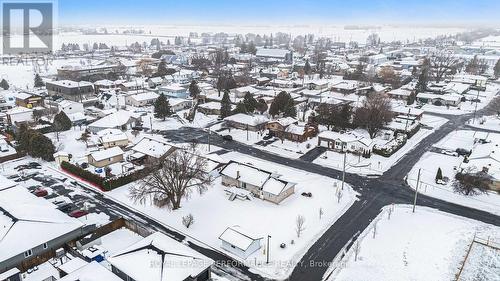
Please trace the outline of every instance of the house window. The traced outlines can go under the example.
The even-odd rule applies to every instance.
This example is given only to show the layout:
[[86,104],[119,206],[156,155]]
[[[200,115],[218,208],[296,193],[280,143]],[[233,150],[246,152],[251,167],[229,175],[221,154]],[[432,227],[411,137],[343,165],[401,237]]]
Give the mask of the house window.
[[46,243],[43,244],[43,249],[47,249],[48,248],[48,244]]
[[31,249],[29,250],[24,253],[24,257],[27,258],[31,256],[33,255],[31,254],[33,254]]
[[242,188],[246,189],[247,188],[247,184],[244,182],[241,183],[242,187]]

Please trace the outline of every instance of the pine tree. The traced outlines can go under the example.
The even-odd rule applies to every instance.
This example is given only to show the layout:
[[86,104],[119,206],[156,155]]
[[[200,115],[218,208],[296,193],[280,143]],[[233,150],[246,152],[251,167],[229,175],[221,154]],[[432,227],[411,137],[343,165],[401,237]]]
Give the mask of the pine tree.
[[0,83],[0,88],[5,89],[3,90],[8,90],[10,86],[9,86],[8,82],[4,79],[2,79]]
[[72,128],[72,122],[69,118],[65,113],[66,112],[62,111],[55,115],[53,125],[55,131],[66,131]]
[[171,108],[168,100],[163,93],[156,99],[156,100],[154,104],[154,117],[156,118],[160,118],[164,120],[172,114]]
[[221,118],[223,118],[227,117],[231,115],[231,103],[228,90],[225,90],[221,101],[221,105],[220,114]]
[[36,132],[31,136],[29,143],[30,143],[30,147],[29,154],[33,157],[38,157],[44,159],[42,160],[50,161],[54,160],[53,155],[55,152],[55,148],[51,140],[47,137],[40,133]]
[[34,79],[34,87],[38,88],[39,87],[44,87],[45,85],[43,81],[38,73],[36,73]]
[[496,63],[494,67],[494,74],[495,78],[500,78],[500,58]]
[[200,93],[201,92],[197,84],[196,80],[192,80],[190,86],[189,85],[189,90],[190,96],[194,99],[196,99]]
[[304,67],[304,70],[305,74],[310,75],[312,69],[310,64],[309,61],[310,60],[306,60]]
[[286,117],[291,117],[295,118],[297,115],[296,107],[295,107],[293,99],[289,99],[286,105],[283,110],[283,116]]
[[257,102],[253,96],[248,92],[244,95],[243,103],[247,111],[251,113],[254,112],[257,106]]
[[249,111],[244,102],[241,101],[236,104],[236,108],[233,110],[232,114],[236,114],[241,113],[245,114],[249,113]]
[[437,171],[437,173],[435,179],[436,183],[438,180],[442,180],[443,178],[442,171],[440,167],[439,167]]
[[421,68],[421,72],[420,72],[416,86],[416,92],[419,93],[425,92],[427,90],[427,86],[429,78],[429,75],[430,61],[426,58]]

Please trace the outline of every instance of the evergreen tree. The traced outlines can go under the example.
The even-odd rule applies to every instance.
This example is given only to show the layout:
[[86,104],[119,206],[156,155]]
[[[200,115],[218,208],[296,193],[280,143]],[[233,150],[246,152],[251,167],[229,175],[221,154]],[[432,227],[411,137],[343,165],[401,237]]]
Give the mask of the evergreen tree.
[[163,93],[156,99],[156,100],[154,104],[154,117],[156,118],[160,118],[164,120],[172,114],[171,108],[168,100]]
[[293,99],[289,99],[285,106],[283,110],[283,116],[286,117],[291,117],[295,118],[297,115],[297,113],[295,105]]
[[251,54],[255,55],[257,51],[256,47],[253,41],[251,41],[248,46],[247,48],[247,52]]
[[44,160],[48,161],[52,161],[54,160],[53,155],[55,152],[55,148],[51,140],[47,137],[40,133],[36,132],[31,136],[29,143],[30,143],[30,147],[29,154],[33,157],[41,158]]
[[495,78],[500,78],[500,58],[496,63],[494,67],[494,74]]
[[221,118],[223,118],[227,117],[231,115],[231,103],[228,90],[225,90],[221,101],[221,105],[220,114]]
[[189,85],[189,90],[190,96],[194,99],[196,99],[201,92],[201,91],[198,86],[196,80],[192,80],[190,86]]
[[53,125],[55,131],[66,131],[72,128],[72,122],[69,118],[65,113],[66,112],[62,111],[55,115]]
[[44,87],[45,85],[43,81],[38,73],[36,73],[34,79],[34,87]]
[[259,111],[260,114],[262,114],[267,111],[268,107],[268,106],[264,99],[259,99],[257,104],[256,106],[256,110]]
[[311,71],[312,69],[308,59],[307,59],[304,66],[304,70],[305,74],[310,75],[311,73]]
[[427,86],[429,78],[430,61],[426,58],[421,68],[421,69],[416,86],[416,92],[419,93],[424,92],[427,90]]
[[8,90],[10,86],[9,86],[8,82],[4,79],[2,79],[0,83],[0,87],[5,90]]
[[232,114],[236,114],[241,113],[245,114],[249,113],[249,111],[244,102],[241,101],[236,104],[236,108],[233,110]]
[[[293,104],[293,100],[288,92],[282,91],[275,97],[269,109],[269,114],[274,117],[275,116],[285,112],[285,108],[286,109],[288,113],[286,114],[292,114],[293,116],[293,110],[289,107]],[[296,111],[295,114],[296,116]]]
[[439,167],[437,171],[437,173],[435,178],[436,184],[438,180],[442,180],[443,178],[442,171],[440,167]]
[[254,112],[257,106],[257,102],[253,96],[248,92],[247,92],[244,97],[243,102],[247,111],[251,113]]

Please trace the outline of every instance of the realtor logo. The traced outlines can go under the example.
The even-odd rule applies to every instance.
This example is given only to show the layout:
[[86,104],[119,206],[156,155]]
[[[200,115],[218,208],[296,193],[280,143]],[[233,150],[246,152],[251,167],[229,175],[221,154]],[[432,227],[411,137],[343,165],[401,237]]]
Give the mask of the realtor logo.
[[38,1],[28,2],[2,1],[2,8],[3,44],[3,54],[48,53],[52,51],[53,43],[53,27],[54,3],[49,1],[37,2]]

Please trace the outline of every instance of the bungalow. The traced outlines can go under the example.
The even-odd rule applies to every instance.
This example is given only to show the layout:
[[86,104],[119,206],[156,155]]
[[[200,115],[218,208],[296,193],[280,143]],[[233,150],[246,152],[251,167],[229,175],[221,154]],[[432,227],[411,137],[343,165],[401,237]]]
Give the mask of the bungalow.
[[178,148],[170,144],[162,139],[149,136],[144,136],[141,140],[136,143],[131,149],[134,153],[129,156],[129,160],[133,162],[143,163],[145,161],[159,160],[169,155]]
[[241,113],[237,113],[239,114],[232,115],[225,118],[224,119],[225,124],[229,127],[231,127],[244,130],[257,131],[264,129],[268,121],[268,118],[262,115],[249,115]]
[[219,237],[221,241],[221,248],[241,258],[246,259],[252,254],[257,251],[261,248],[261,241],[263,237],[252,234],[248,231],[243,229],[239,226],[232,226],[227,228]]
[[169,98],[168,100],[172,111],[175,112],[176,112],[190,108],[192,105],[192,100],[188,99],[178,98]]
[[100,168],[105,167],[118,162],[123,161],[123,155],[124,153],[120,147],[116,146],[114,147],[103,150],[97,151],[90,153],[87,157],[89,165],[90,164],[95,167]]
[[88,130],[93,133],[96,133],[101,130],[113,128],[122,130],[126,130],[127,128],[131,128],[141,121],[141,117],[139,114],[124,110],[119,110],[104,117],[88,125]]
[[226,186],[235,186],[250,191],[254,196],[266,201],[269,201],[278,204],[294,193],[295,186],[296,184],[283,179],[279,175],[254,167],[254,166],[233,161],[230,161],[220,172],[222,179],[222,184]]
[[202,281],[211,280],[211,272],[210,268],[213,263],[213,261],[185,245],[159,232],[155,232],[136,243],[130,246],[107,259],[111,267],[111,271],[123,280],[148,281],[167,281],[171,280],[186,281]]
[[6,111],[7,123],[11,125],[14,125],[18,123],[24,123],[33,121],[33,109],[31,109],[23,107],[15,107]]
[[412,91],[407,89],[397,88],[399,89],[390,90],[392,91],[387,92],[388,96],[394,99],[402,100],[406,100],[407,101],[412,93]]
[[24,271],[36,264],[53,256],[54,251],[65,245],[68,242],[80,237],[83,233],[82,229],[83,225],[79,220],[70,217],[56,209],[53,204],[46,200],[41,200],[31,193],[25,188],[20,186],[1,175],[0,176],[0,272],[4,272],[9,271],[16,267]]
[[344,94],[351,94],[355,93],[359,85],[359,82],[354,80],[344,80],[335,84],[331,87],[331,90],[337,92]]
[[479,169],[483,172],[488,174],[492,181],[490,188],[496,191],[500,191],[500,148],[498,144],[494,142],[476,145],[472,152],[468,158],[467,166]]
[[327,80],[314,80],[310,82],[308,82],[308,89],[311,90],[324,90],[328,89],[329,84]]
[[139,93],[127,96],[125,99],[125,103],[128,105],[138,107],[150,105],[154,104],[154,103],[159,96],[157,93],[153,92],[142,92],[144,93]]
[[326,147],[339,152],[350,152],[356,154],[361,154],[367,151],[371,151],[373,147],[373,143],[372,140],[357,135],[353,133],[342,133],[330,131],[322,131],[318,136],[318,146],[322,146],[323,142],[326,142]]
[[456,82],[468,84],[472,87],[476,89],[482,90],[486,89],[486,86],[488,78],[483,76],[478,75],[458,74],[453,77],[452,82]]
[[99,132],[98,131],[99,139],[99,144],[100,144],[105,148],[110,148],[116,146],[123,147],[127,146],[129,141],[127,135],[123,132],[121,130],[115,129],[106,129]]
[[84,113],[84,108],[83,104],[78,102],[68,100],[64,100],[58,103],[58,105],[59,111],[63,111],[65,114],[69,116],[69,115],[77,113]]
[[170,97],[177,98],[185,98],[188,96],[188,92],[186,88],[181,86],[178,84],[169,84],[171,85],[159,86],[158,88],[158,92],[159,94],[163,94]]
[[232,90],[237,98],[242,98],[247,94],[245,93],[250,93],[252,96],[259,92],[259,90],[254,88],[250,86],[246,86],[242,87],[236,88]]
[[152,77],[148,79],[147,78],[148,86],[153,89],[157,87],[162,85],[164,80],[163,79],[162,77]]
[[272,135],[282,139],[287,139],[293,141],[302,142],[316,135],[317,131],[314,127],[310,126],[298,125],[298,121],[296,119],[289,117],[288,117],[270,121],[266,124],[266,127],[269,131],[270,135]]
[[461,103],[462,95],[456,94],[444,94],[442,95],[424,92],[425,93],[421,93],[417,94],[416,98],[418,102],[426,104],[442,105],[451,106],[457,106]]
[[422,118],[424,111],[424,110],[412,107],[404,106],[399,106],[395,107],[392,107],[391,110],[394,114],[396,116],[400,115],[404,115],[408,116],[413,117],[418,120],[419,120]]
[[221,103],[217,102],[207,102],[209,103],[199,104],[197,108],[199,112],[200,112],[207,115],[220,115]]

